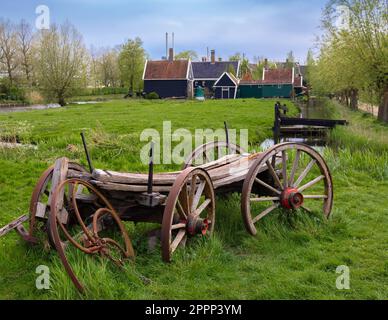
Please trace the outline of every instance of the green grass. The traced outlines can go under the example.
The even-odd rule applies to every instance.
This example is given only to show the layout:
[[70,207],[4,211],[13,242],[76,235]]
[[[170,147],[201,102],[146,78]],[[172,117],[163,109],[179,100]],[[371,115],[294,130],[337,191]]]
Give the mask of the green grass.
[[[217,222],[215,236],[209,241],[198,239],[184,250],[178,251],[173,263],[168,265],[161,262],[159,247],[152,251],[147,248],[144,227],[127,224],[137,254],[136,263],[128,262],[123,270],[119,270],[108,262],[84,256],[78,252],[71,252],[72,265],[88,289],[84,297],[78,294],[65,273],[55,252],[47,252],[41,247],[27,248],[13,232],[0,240],[0,299],[76,299],[80,298],[101,299],[388,299],[387,209],[388,179],[388,128],[362,115],[337,107],[342,116],[351,121],[350,127],[337,129],[331,138],[338,143],[332,148],[323,151],[333,175],[335,190],[335,203],[332,218],[327,222],[318,214],[309,215],[301,212],[291,217],[279,211],[261,222],[256,238],[249,236],[244,229],[240,212],[240,198],[237,194],[217,200]],[[59,110],[36,111],[25,113],[0,114],[0,136],[17,136],[23,143],[38,144],[38,150],[0,150],[0,226],[26,212],[32,190],[41,172],[59,157],[64,156],[86,165],[79,136],[81,129],[86,131],[94,164],[98,168],[135,172],[144,172],[148,169],[139,162],[139,152],[144,143],[139,142],[140,133],[146,128],[161,130],[163,120],[172,121],[173,130],[184,127],[192,132],[197,128],[222,128],[224,119],[232,129],[249,129],[250,147],[256,150],[263,140],[271,136],[274,101],[239,100],[235,101],[209,101],[204,103],[172,101],[141,101],[131,100],[108,102],[96,105],[72,106]],[[43,264],[50,267],[53,287],[48,292],[35,289],[36,267]],[[351,291],[336,290],[336,268],[340,265],[348,265],[351,271]],[[178,166],[159,165],[157,171],[177,170]],[[372,145],[368,138],[375,135],[381,137]],[[290,114],[297,114],[293,106]]]

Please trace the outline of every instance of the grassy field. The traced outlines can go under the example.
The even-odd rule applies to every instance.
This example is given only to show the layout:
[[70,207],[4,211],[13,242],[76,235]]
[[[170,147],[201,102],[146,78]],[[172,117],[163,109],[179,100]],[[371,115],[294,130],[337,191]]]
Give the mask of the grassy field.
[[[336,112],[351,122],[350,127],[337,129],[332,136],[333,148],[325,148],[324,155],[332,171],[335,187],[335,203],[332,217],[328,222],[317,214],[310,215],[303,213],[289,217],[279,213],[267,217],[260,226],[257,237],[251,237],[245,232],[240,213],[239,194],[217,201],[217,222],[215,235],[208,241],[199,239],[185,250],[179,251],[173,263],[168,265],[162,263],[159,249],[151,251],[147,248],[142,226],[127,225],[137,254],[136,263],[128,263],[122,272],[109,263],[73,252],[72,260],[88,289],[85,296],[80,296],[70,282],[55,253],[48,253],[40,246],[32,248],[25,246],[14,233],[0,239],[0,299],[77,299],[81,298],[100,299],[388,299],[387,207],[388,181],[388,127],[379,124],[372,117],[348,111],[336,105]],[[95,167],[123,171],[144,172],[148,169],[139,162],[139,152],[143,144],[139,140],[140,133],[146,128],[161,130],[163,120],[172,121],[172,129],[185,128],[193,132],[197,128],[221,129],[225,120],[231,128],[248,129],[251,147],[256,150],[262,141],[271,136],[274,101],[239,100],[235,101],[209,101],[204,103],[171,101],[113,101],[95,105],[73,106],[58,110],[36,111],[25,113],[0,114],[0,134],[3,140],[15,138],[24,143],[37,145],[38,149],[0,150],[0,226],[27,211],[31,192],[42,171],[62,155],[86,165],[79,136],[79,131],[86,131]],[[48,291],[38,291],[35,286],[35,268],[40,265],[50,266],[52,288]],[[336,289],[336,268],[341,265],[349,266],[351,273],[351,290],[341,291]],[[177,170],[177,166],[159,165],[157,171]],[[296,109],[291,105],[291,114],[296,114]]]

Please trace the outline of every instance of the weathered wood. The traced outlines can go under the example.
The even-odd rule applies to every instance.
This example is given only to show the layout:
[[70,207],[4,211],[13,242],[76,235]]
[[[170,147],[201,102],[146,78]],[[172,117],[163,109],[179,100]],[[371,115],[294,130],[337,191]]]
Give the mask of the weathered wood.
[[[61,183],[66,180],[68,171],[69,160],[66,158],[61,158],[55,162],[53,175],[52,182],[52,186],[50,191],[49,202],[50,204],[54,192]],[[59,212],[59,216],[58,218],[61,223],[66,223],[68,218],[68,214],[64,208],[64,192],[66,191],[62,187],[60,191],[57,196],[57,200],[55,204],[56,208],[56,212]]]
[[21,225],[29,219],[28,215],[24,215],[13,221],[6,226],[0,229],[0,237],[4,236],[5,235],[16,228]]
[[46,218],[46,211],[47,205],[43,203],[39,202],[36,205],[36,212],[35,216],[39,218]]

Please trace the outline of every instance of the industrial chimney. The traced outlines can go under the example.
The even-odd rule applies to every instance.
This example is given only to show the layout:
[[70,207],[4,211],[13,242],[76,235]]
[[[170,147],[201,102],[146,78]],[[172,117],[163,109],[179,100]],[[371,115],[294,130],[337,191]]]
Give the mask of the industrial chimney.
[[170,62],[174,61],[174,50],[173,48],[169,48],[169,52],[168,59]]
[[215,50],[211,50],[211,63],[214,64],[215,64]]

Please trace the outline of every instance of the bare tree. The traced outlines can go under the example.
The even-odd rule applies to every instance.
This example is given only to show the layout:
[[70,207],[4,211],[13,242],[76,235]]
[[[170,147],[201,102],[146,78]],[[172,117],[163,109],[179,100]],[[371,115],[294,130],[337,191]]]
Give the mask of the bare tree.
[[59,27],[53,24],[49,30],[41,30],[37,45],[34,67],[36,71],[39,85],[47,97],[56,99],[61,105],[65,105],[65,101],[66,97],[70,96],[73,90],[80,87],[86,73],[86,52],[81,35],[71,24],[65,23]]
[[32,65],[32,48],[33,34],[32,30],[31,25],[24,20],[22,20],[18,26],[17,31],[18,48],[20,53],[21,65],[26,79],[29,84],[31,83]]
[[19,62],[17,48],[17,37],[15,27],[9,20],[5,21],[0,21],[0,64],[6,72],[8,76],[10,86],[12,86],[14,81],[15,75],[15,71],[19,65]]

